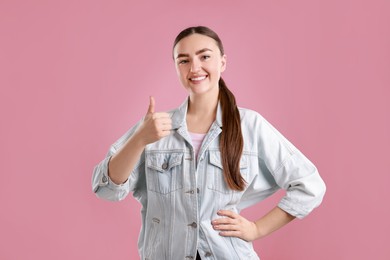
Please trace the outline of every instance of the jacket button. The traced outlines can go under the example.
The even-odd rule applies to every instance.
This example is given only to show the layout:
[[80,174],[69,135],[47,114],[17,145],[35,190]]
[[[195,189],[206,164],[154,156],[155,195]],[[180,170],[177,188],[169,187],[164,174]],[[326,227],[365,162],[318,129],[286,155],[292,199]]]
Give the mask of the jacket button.
[[102,182],[105,183],[107,183],[108,179],[107,176],[103,176],[102,178]]
[[162,169],[165,170],[169,169],[168,168],[168,163],[164,162],[162,165]]
[[197,228],[197,223],[195,222],[192,223],[187,226],[190,226],[194,228]]
[[209,257],[213,255],[212,254],[211,252],[206,252],[205,257]]

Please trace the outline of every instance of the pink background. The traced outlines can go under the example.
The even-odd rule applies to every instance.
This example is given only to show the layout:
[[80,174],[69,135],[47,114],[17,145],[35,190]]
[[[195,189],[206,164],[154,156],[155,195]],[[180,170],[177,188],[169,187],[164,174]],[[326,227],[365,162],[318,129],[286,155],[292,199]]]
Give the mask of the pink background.
[[[215,29],[223,40],[228,58],[228,68],[223,75],[241,106],[259,111],[316,164],[328,187],[323,205],[302,221],[296,221],[266,238],[255,242],[255,248],[263,260],[300,259],[390,259],[389,239],[390,223],[389,185],[390,105],[390,1],[305,0],[291,1],[170,1],[34,1],[0,0],[0,113],[1,123],[0,148],[1,172],[0,201],[0,259],[11,260],[18,259],[117,259],[138,259],[137,242],[140,225],[140,206],[131,196],[118,204],[97,199],[90,189],[92,169],[105,155],[109,146],[146,112],[149,94],[155,96],[158,111],[177,107],[187,95],[177,80],[171,57],[171,45],[176,34],[184,27],[201,24]],[[283,192],[243,213],[249,218],[255,220],[276,204]]]

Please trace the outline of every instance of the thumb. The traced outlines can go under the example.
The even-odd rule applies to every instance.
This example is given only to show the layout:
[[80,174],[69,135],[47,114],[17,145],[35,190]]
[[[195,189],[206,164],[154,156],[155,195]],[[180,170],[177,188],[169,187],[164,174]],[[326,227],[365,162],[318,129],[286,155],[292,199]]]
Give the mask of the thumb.
[[154,111],[155,105],[155,100],[153,96],[150,96],[150,102],[147,113],[148,114],[154,113],[155,109]]

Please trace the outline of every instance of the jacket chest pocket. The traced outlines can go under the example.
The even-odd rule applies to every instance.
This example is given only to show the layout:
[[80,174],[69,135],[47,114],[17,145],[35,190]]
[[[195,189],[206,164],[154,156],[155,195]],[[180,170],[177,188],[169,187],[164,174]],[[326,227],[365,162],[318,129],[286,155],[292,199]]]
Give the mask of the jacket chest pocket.
[[[228,193],[237,192],[229,188],[226,182],[224,177],[224,173],[221,158],[221,153],[218,151],[209,151],[209,161],[207,171],[207,177],[208,183],[207,187],[212,190],[228,194]],[[242,155],[240,162],[240,171],[243,178],[247,180],[248,165],[246,156]]]
[[148,190],[159,193],[163,194],[167,194],[183,187],[183,173],[182,175],[183,167],[183,153],[151,153],[147,155],[146,162],[147,169],[146,173],[147,177],[147,186]]

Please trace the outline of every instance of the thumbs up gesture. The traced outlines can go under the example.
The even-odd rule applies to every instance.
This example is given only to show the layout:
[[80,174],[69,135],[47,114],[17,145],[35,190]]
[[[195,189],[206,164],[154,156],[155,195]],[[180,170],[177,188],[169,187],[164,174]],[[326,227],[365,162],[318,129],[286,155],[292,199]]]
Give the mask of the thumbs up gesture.
[[155,112],[155,99],[151,95],[149,106],[146,114],[144,118],[143,122],[137,130],[139,136],[145,145],[155,142],[167,136],[171,133],[172,125],[172,121],[169,114],[164,112]]

